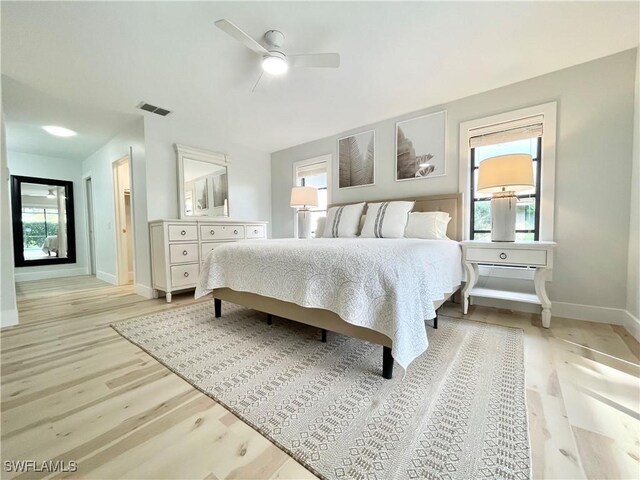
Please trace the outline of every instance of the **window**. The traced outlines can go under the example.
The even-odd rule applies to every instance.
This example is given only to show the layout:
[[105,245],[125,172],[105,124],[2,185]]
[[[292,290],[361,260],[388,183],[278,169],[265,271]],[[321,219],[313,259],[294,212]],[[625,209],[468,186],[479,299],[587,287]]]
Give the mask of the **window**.
[[476,193],[477,181],[477,174],[480,163],[484,160],[495,156],[516,153],[526,153],[531,155],[533,160],[533,174],[535,186],[529,190],[516,193],[518,200],[516,218],[516,240],[538,240],[540,228],[540,176],[542,161],[541,149],[542,141],[542,136],[494,144],[479,146],[471,149],[471,179],[470,210],[472,214],[470,218],[470,239],[491,239],[491,194]]
[[318,207],[309,207],[311,218],[311,234],[315,235],[318,219],[326,215],[328,203],[328,189],[330,174],[329,175],[330,155],[302,161],[294,163],[294,182],[296,186],[310,186],[318,188]]

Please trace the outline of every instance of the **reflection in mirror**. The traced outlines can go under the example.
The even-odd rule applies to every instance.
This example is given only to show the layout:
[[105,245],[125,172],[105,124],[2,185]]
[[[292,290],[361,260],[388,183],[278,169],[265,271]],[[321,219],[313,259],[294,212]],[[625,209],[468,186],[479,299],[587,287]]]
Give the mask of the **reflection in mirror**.
[[179,182],[179,208],[181,218],[196,216],[208,216],[212,217],[229,216],[228,167],[229,161],[226,155],[206,150],[175,144]]
[[72,182],[26,177],[12,176],[12,204],[15,265],[20,266],[41,265],[61,263],[75,263],[75,244],[73,220],[73,213]]

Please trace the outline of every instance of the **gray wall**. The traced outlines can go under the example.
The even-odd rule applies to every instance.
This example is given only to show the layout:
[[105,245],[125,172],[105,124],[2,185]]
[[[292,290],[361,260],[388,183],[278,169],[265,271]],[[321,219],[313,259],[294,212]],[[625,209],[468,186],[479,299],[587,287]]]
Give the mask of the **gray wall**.
[[[629,233],[631,156],[632,152],[636,48],[611,56],[480,94],[421,110],[277,152],[272,154],[272,217],[274,237],[292,236],[293,218],[288,202],[292,180],[292,162],[328,153],[333,154],[333,183],[331,191],[333,202],[342,202],[454,192],[458,191],[459,149],[459,126],[461,122],[553,101],[558,101],[558,123],[556,164],[555,225],[554,236],[558,244],[553,282],[548,286],[552,300],[575,304],[622,308],[626,305],[627,262]],[[412,182],[394,182],[395,121],[447,109],[447,176]],[[376,128],[376,185],[341,191],[337,190],[337,138],[369,128]]]
[[0,327],[4,327],[17,324],[18,318],[14,277],[14,268],[10,211],[9,172],[7,158],[4,113],[0,117],[0,206]]
[[639,230],[640,218],[640,196],[639,192],[640,186],[640,48],[637,55],[636,70],[635,97],[634,134],[633,147],[633,162],[631,180],[631,202],[629,242],[628,256],[629,254],[627,282],[627,310],[635,318],[636,328],[640,332],[640,234]]

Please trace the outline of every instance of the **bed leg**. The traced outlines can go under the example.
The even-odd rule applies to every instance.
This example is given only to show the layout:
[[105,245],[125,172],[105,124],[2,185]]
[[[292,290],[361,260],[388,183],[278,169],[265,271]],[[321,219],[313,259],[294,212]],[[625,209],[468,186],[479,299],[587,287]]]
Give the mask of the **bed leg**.
[[215,318],[220,318],[222,313],[222,300],[220,299],[214,299],[214,306]]
[[272,325],[273,323],[273,316],[271,314],[267,314],[267,323],[268,325]]
[[326,343],[327,341],[327,330],[325,329],[321,329],[321,339],[322,343]]
[[383,346],[383,377],[386,379],[391,379],[393,375],[394,360],[392,356],[392,351],[390,347]]

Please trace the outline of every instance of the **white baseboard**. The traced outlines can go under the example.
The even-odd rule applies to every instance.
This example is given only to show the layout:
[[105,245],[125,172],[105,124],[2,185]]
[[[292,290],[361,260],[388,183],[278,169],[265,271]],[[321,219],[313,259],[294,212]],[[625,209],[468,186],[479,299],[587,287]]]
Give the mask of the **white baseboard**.
[[628,310],[624,310],[623,324],[625,328],[636,340],[640,342],[640,319],[631,314]]
[[624,313],[623,309],[571,303],[553,301],[552,304],[552,316],[589,321],[593,322],[620,325],[624,325],[623,317]]
[[134,284],[134,292],[139,295],[148,299],[152,299],[153,297],[153,290],[151,287],[141,284]]
[[[21,282],[45,279],[64,277],[88,275],[87,268],[81,267],[83,268],[75,268],[51,270],[44,270],[20,271],[17,269],[14,270],[14,277],[16,282]],[[30,267],[34,269],[38,267]]]
[[2,328],[11,326],[19,324],[18,313],[16,309],[9,309],[7,310],[2,310],[0,313],[0,327]]
[[117,285],[117,278],[115,275],[100,271],[96,271],[96,278],[104,281],[113,285]]

